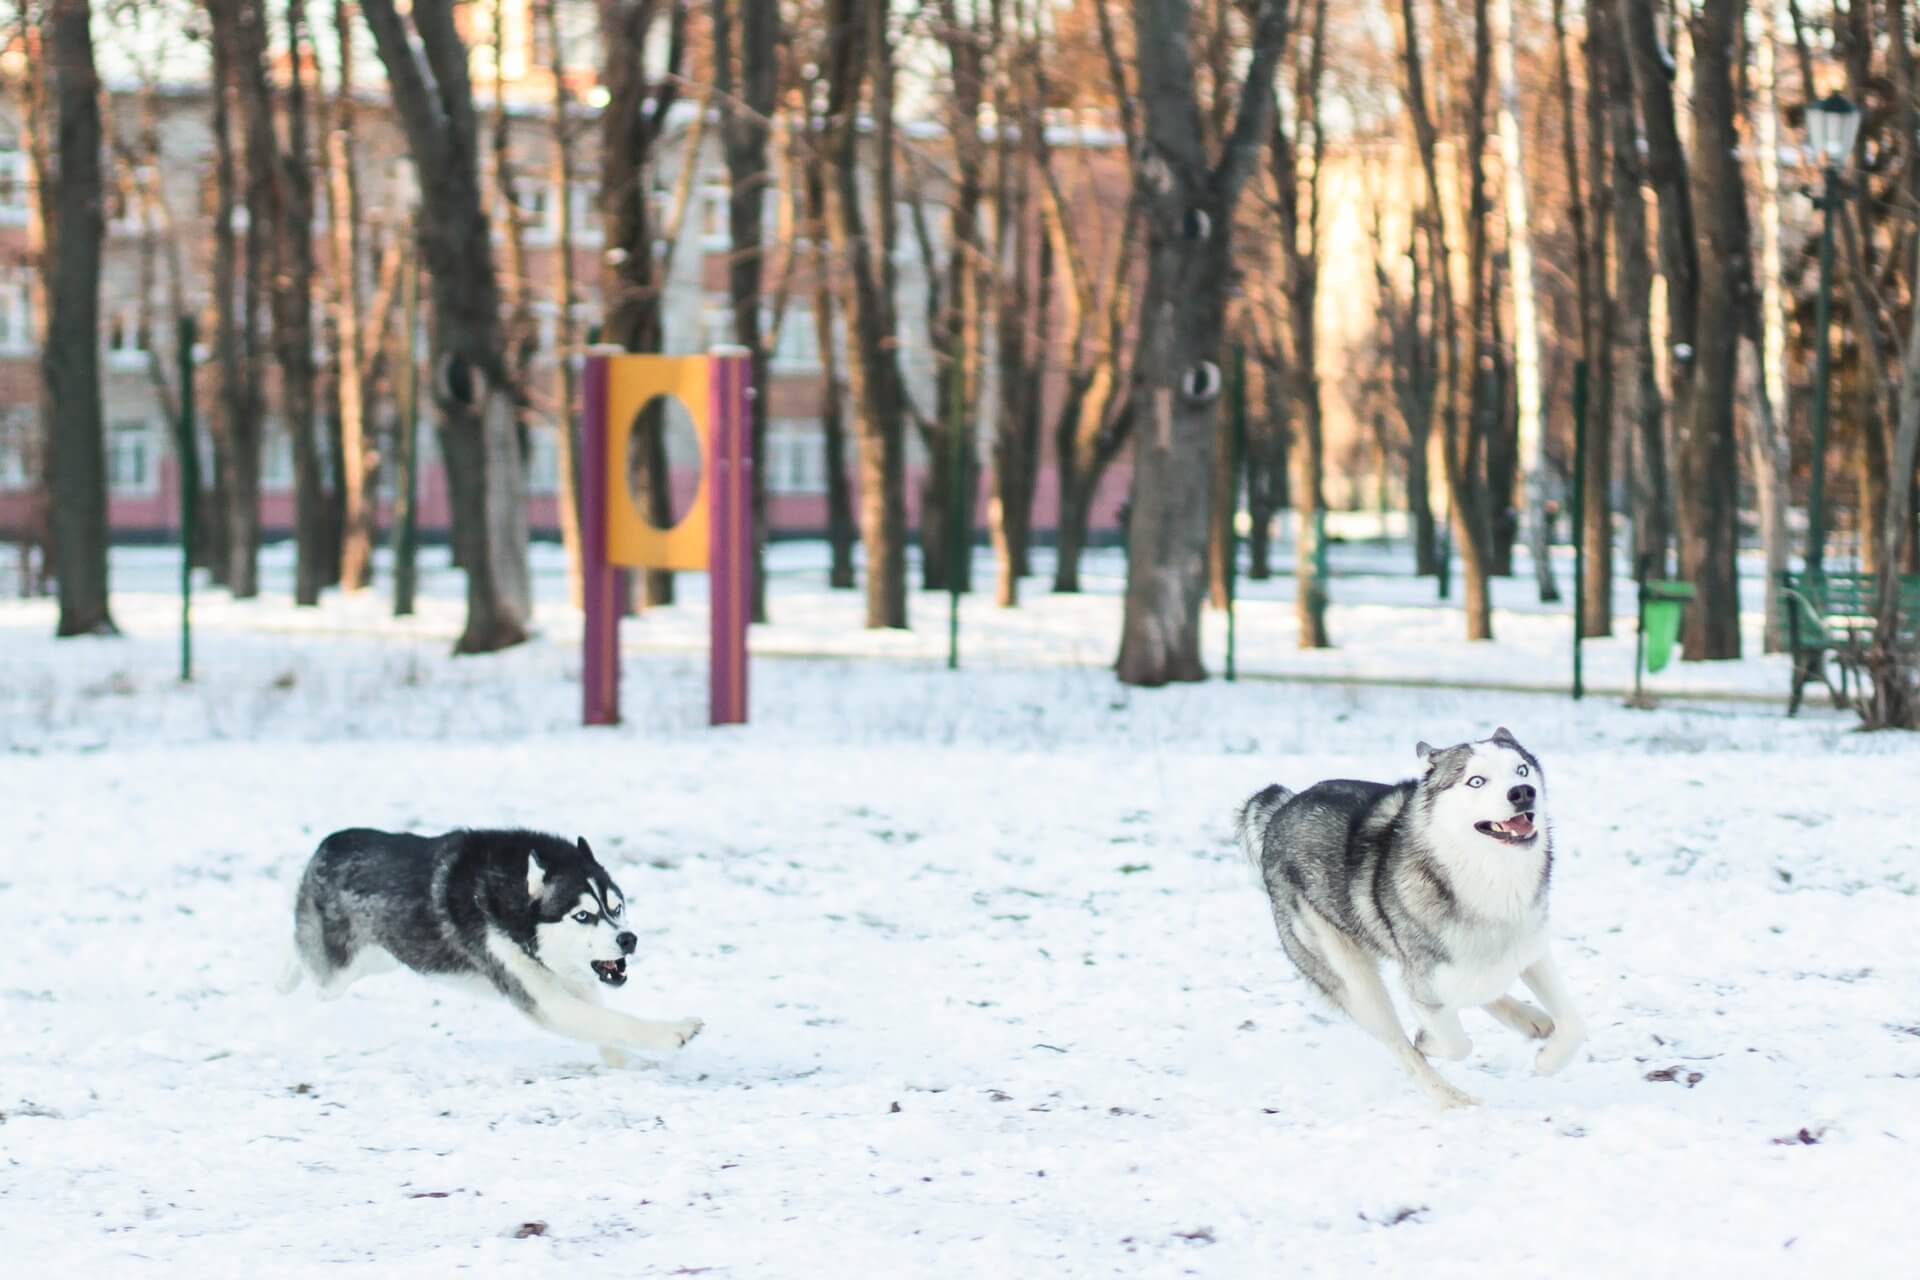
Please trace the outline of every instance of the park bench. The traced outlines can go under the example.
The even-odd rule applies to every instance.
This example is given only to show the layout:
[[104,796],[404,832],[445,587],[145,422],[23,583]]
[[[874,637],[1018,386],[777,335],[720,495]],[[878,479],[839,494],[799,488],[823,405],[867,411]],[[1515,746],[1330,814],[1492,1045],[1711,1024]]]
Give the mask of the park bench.
[[[1850,685],[1857,685],[1863,661],[1875,631],[1878,596],[1877,574],[1853,571],[1830,571],[1818,574],[1782,570],[1778,588],[1782,604],[1780,629],[1793,663],[1789,716],[1797,714],[1805,685],[1817,677],[1828,687],[1837,707],[1850,705]],[[1920,575],[1905,575],[1900,578],[1896,641],[1905,644],[1915,643],[1920,629]],[[1841,673],[1838,688],[1827,674],[1825,659],[1831,653]]]

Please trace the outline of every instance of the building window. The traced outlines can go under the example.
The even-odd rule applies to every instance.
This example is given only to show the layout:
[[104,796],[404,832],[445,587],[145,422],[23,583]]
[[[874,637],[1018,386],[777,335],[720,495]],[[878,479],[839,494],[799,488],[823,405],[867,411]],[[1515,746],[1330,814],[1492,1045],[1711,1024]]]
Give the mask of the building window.
[[[789,301],[779,329],[777,343],[770,355],[771,369],[781,372],[815,372],[820,369],[819,348],[813,309],[809,304]],[[770,308],[763,312],[763,332],[771,333],[773,319]]]
[[31,181],[27,155],[19,150],[5,149],[0,151],[0,223],[15,225],[27,223],[29,217],[31,194]]
[[108,432],[107,460],[109,489],[111,493],[123,495],[150,495],[158,490],[157,445],[157,434],[145,420],[124,420],[111,423]]
[[766,452],[768,493],[787,495],[813,495],[826,493],[826,469],[824,451],[824,439],[817,423],[810,420],[776,420],[769,423]]
[[535,496],[551,496],[558,491],[557,449],[552,429],[542,429],[530,433],[527,466],[528,493]]
[[701,189],[700,196],[701,240],[703,249],[726,249],[732,244],[729,222],[729,192],[725,187],[707,186]]
[[569,202],[570,230],[577,243],[596,246],[603,239],[603,225],[597,202],[599,191],[599,181],[576,179],[571,185]]
[[34,345],[29,283],[25,268],[0,270],[0,353],[17,355],[31,352]]
[[285,493],[294,487],[293,451],[291,438],[278,417],[269,417],[263,423],[260,481],[262,492]]
[[18,406],[0,411],[0,492],[29,488],[31,468],[29,462],[35,447],[34,433],[37,419],[33,410]]
[[112,314],[108,334],[108,364],[113,369],[139,371],[147,368],[149,345],[141,307],[134,305],[121,308]]

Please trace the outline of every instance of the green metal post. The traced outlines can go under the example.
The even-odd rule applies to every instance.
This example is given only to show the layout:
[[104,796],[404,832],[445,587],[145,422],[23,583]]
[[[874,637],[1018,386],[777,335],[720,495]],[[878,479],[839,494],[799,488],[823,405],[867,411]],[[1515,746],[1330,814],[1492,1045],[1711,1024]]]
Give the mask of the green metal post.
[[197,499],[199,487],[199,460],[195,427],[194,374],[194,350],[197,340],[196,321],[190,314],[178,318],[177,338],[180,391],[180,415],[177,428],[181,524],[181,623],[180,680],[189,683],[192,677],[191,609],[192,565],[197,539]]
[[1247,430],[1246,405],[1246,365],[1244,344],[1236,343],[1234,347],[1234,372],[1231,403],[1228,514],[1228,546],[1224,572],[1227,620],[1225,678],[1231,682],[1237,680],[1237,569],[1240,544],[1237,517],[1242,474],[1245,459]]
[[1584,696],[1582,656],[1582,645],[1584,621],[1586,544],[1584,534],[1588,376],[1586,360],[1576,360],[1574,367],[1573,381],[1574,449],[1574,470],[1571,509],[1572,535],[1575,548],[1575,569],[1573,599],[1573,643],[1572,698],[1577,701]]
[[398,486],[395,503],[398,532],[395,540],[394,611],[397,617],[414,613],[417,547],[417,514],[416,507],[418,443],[418,404],[416,330],[418,304],[418,244],[410,245],[404,269],[400,344],[402,355],[397,373],[400,416],[398,446]]
[[1829,411],[1830,357],[1829,329],[1830,325],[1834,213],[1839,201],[1839,176],[1832,164],[1824,166],[1825,196],[1817,202],[1824,212],[1820,245],[1819,272],[1814,335],[1816,355],[1814,394],[1812,410],[1812,465],[1809,495],[1808,529],[1805,570],[1816,585],[1824,572],[1824,544],[1823,509],[1826,441]]

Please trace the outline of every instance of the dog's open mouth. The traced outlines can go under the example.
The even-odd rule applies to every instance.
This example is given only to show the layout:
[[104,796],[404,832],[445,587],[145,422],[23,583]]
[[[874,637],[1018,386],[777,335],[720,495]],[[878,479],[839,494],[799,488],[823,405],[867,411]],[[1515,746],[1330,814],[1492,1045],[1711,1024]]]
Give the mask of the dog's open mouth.
[[622,986],[627,979],[626,970],[627,966],[625,958],[608,961],[595,960],[589,963],[601,983],[615,987]]
[[1510,844],[1523,844],[1532,841],[1537,833],[1533,812],[1525,812],[1516,814],[1502,822],[1482,821],[1475,824],[1477,830]]

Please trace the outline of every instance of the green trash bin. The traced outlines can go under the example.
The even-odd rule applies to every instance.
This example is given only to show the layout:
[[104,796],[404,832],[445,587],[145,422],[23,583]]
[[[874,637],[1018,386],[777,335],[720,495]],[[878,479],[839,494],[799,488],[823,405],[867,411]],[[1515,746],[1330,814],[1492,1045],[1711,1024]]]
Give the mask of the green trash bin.
[[1644,647],[1644,665],[1647,673],[1657,673],[1670,663],[1675,644],[1678,639],[1685,607],[1696,596],[1693,584],[1672,580],[1653,580],[1645,583],[1641,589],[1640,624]]

